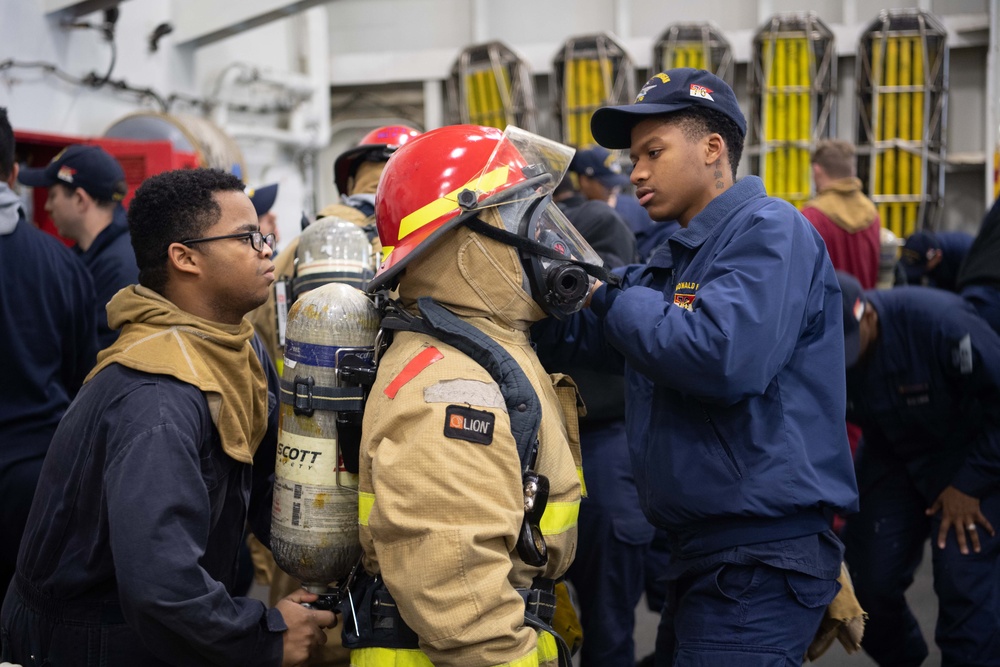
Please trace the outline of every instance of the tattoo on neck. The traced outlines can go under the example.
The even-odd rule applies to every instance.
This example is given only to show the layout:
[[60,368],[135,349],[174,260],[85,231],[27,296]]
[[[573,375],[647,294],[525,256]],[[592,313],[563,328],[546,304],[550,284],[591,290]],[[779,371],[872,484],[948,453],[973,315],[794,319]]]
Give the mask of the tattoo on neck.
[[723,173],[720,167],[720,161],[716,160],[718,161],[714,164],[715,168],[714,177],[716,179],[716,188],[720,190],[724,188]]
[[719,190],[724,189],[725,186],[723,181],[720,180],[716,182],[716,188]]

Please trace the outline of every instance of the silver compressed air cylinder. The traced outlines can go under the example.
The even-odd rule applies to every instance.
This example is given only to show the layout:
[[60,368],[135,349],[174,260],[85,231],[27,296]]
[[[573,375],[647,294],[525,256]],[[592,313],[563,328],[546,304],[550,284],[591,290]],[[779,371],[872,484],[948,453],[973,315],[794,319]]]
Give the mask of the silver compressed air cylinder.
[[[281,406],[272,513],[271,546],[275,561],[281,569],[301,581],[308,590],[319,592],[348,575],[362,553],[358,533],[358,477],[346,471],[338,434],[337,413],[329,403],[315,402],[315,409],[297,411],[295,405],[283,400]],[[298,383],[299,387],[340,387],[336,369],[348,354],[371,360],[379,324],[378,312],[371,300],[361,291],[345,284],[330,283],[311,290],[296,301],[289,312],[282,379],[283,388]]]

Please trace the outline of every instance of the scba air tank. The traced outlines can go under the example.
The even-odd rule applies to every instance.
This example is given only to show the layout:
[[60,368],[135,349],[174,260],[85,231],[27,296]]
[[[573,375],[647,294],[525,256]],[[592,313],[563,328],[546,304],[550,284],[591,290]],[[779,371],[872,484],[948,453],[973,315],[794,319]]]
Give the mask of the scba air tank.
[[379,322],[377,308],[359,289],[335,282],[311,290],[296,301],[289,312],[282,378],[282,400],[275,474],[271,540],[272,553],[279,567],[302,582],[307,589],[319,593],[348,575],[361,554],[358,532],[357,442],[346,443],[344,413],[353,410],[357,416],[362,406],[360,388],[345,385],[337,370],[360,363],[371,363]]

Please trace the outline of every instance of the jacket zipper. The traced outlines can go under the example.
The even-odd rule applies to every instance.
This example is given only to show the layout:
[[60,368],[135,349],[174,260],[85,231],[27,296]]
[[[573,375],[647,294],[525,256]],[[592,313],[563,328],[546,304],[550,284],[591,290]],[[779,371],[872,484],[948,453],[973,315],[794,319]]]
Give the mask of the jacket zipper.
[[710,426],[718,441],[722,447],[733,469],[733,471],[739,479],[743,478],[741,471],[734,454],[731,448],[718,429],[706,409],[702,406],[702,410],[705,416],[705,420]]

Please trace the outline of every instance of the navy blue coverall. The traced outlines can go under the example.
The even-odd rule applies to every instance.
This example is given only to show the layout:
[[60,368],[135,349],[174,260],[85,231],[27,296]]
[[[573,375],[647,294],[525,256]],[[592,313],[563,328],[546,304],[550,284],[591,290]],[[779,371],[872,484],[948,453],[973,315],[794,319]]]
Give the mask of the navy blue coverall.
[[925,540],[935,537],[932,549],[934,588],[940,601],[936,637],[945,665],[1000,665],[1000,536],[991,537],[983,527],[976,529],[983,548],[980,553],[960,553],[954,528],[949,529],[944,550],[936,545],[942,515],[926,516],[926,511],[948,485],[980,501],[980,510],[995,527],[1000,527],[1000,339],[962,298],[933,288],[908,287],[866,293],[870,306],[878,312],[879,334],[868,353],[848,372],[848,418],[864,428],[857,461],[861,512],[848,518],[844,535],[847,561],[853,575],[859,601],[870,616],[862,646],[880,665],[921,665],[928,650],[904,596],[922,556]]
[[223,451],[206,396],[198,388],[170,376],[140,372],[114,363],[102,370],[82,388],[52,440],[21,547],[16,574],[0,613],[0,658],[30,667],[126,667],[205,666],[274,667],[282,662],[284,621],[280,612],[255,599],[230,596],[246,521],[265,545],[269,545],[274,463],[278,424],[277,376],[258,338],[252,343],[268,377],[268,429],[251,465],[238,462]]

